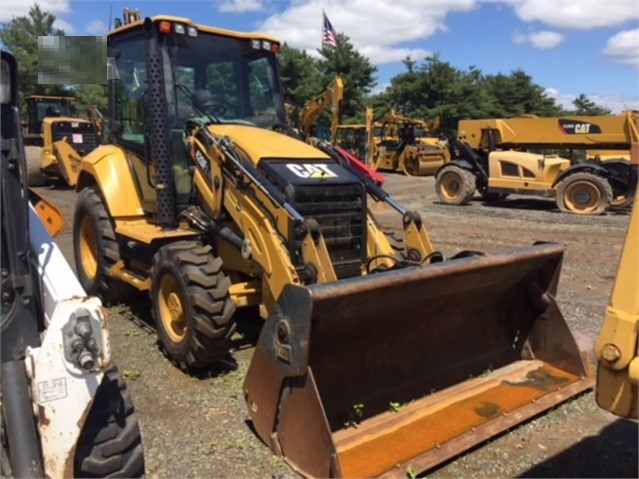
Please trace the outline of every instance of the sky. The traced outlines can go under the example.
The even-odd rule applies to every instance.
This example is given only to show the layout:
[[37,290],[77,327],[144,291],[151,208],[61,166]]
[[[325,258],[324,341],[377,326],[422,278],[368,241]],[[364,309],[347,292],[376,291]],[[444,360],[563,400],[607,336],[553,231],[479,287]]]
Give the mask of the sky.
[[[315,57],[321,44],[323,10],[336,31],[348,36],[352,44],[377,67],[375,92],[384,91],[392,77],[407,70],[401,60],[409,55],[419,66],[427,55],[438,54],[440,59],[464,71],[473,65],[485,74],[509,73],[521,68],[559,104],[571,108],[573,99],[582,93],[598,104],[618,113],[625,109],[639,109],[639,0],[216,0],[141,0],[129,2],[92,0],[38,0],[41,9],[55,15],[57,27],[63,29],[67,35],[106,35],[111,18],[121,17],[124,7],[139,8],[143,16],[165,14],[191,18],[195,23],[242,31],[255,31],[273,35],[292,47],[306,50]],[[12,17],[27,14],[33,1],[1,0],[0,5],[0,22],[10,21]]]

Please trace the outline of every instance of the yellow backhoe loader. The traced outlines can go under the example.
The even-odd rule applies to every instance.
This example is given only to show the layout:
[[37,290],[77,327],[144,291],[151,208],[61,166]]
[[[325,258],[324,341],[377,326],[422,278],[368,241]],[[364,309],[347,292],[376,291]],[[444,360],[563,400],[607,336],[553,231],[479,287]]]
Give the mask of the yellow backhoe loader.
[[305,104],[300,114],[300,132],[306,137],[311,136],[311,130],[312,126],[320,112],[329,105],[331,108],[332,119],[331,124],[331,138],[334,134],[334,130],[340,121],[339,118],[343,96],[344,87],[342,78],[338,76],[325,88],[325,90]]
[[580,214],[603,214],[610,206],[623,207],[631,204],[637,182],[637,168],[625,158],[614,155],[576,163],[572,159],[533,150],[563,149],[574,150],[618,150],[629,151],[630,144],[639,138],[639,111],[627,111],[619,115],[546,118],[527,116],[505,119],[463,120],[458,123],[457,157],[436,172],[436,189],[440,201],[447,204],[463,205],[471,201],[477,190],[488,201],[502,200],[510,194],[528,195],[554,198],[560,211]]
[[[638,388],[639,380],[639,344],[638,340],[639,316],[639,195],[635,194],[629,222],[618,266],[616,277],[609,304],[606,310],[603,324],[595,345],[595,352],[598,362],[596,386],[596,400],[599,406],[619,416],[638,420],[639,400]],[[639,166],[639,142],[632,145],[632,163]]]
[[93,122],[75,117],[74,97],[32,96],[27,98],[27,121],[24,127],[25,151],[27,162],[29,186],[43,186],[49,179],[62,178],[70,186],[74,186],[79,172],[79,164],[81,157],[96,148],[99,143],[99,135]]
[[[131,290],[150,294],[153,316],[162,349],[171,361],[186,371],[210,366],[229,353],[239,307],[256,306],[264,322],[242,389],[257,435],[296,470],[309,477],[366,477],[426,470],[594,386],[586,352],[581,352],[554,300],[563,256],[562,246],[545,242],[492,255],[469,251],[448,256],[434,248],[419,215],[404,208],[327,144],[312,146],[288,134],[277,57],[279,40],[257,33],[241,33],[195,24],[190,19],[164,16],[142,19],[140,13],[128,11],[107,36],[109,57],[114,57],[120,78],[109,82],[111,144],[100,146],[81,160],[73,232],[77,276],[86,290],[107,300],[122,301]],[[372,202],[382,202],[395,212],[404,238],[387,236],[369,209]]]
[[[436,138],[429,138],[424,136],[424,132],[429,130],[427,124],[420,120],[413,119],[399,115],[392,109],[380,119],[374,120],[372,108],[368,108],[366,114],[366,125],[368,149],[367,161],[369,166],[376,171],[400,171],[409,176],[420,176],[433,175],[436,171],[450,160],[450,155],[446,147]],[[380,138],[376,138],[374,134],[374,123],[381,124]]]

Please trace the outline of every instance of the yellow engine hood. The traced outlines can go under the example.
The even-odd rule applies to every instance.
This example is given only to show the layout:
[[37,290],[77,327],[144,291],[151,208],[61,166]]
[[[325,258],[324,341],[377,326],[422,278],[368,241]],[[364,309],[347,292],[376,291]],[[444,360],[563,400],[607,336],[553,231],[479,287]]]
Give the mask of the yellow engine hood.
[[256,164],[261,158],[295,159],[305,160],[310,159],[329,159],[330,157],[321,151],[302,141],[274,131],[261,128],[243,125],[210,125],[209,130],[216,135],[223,135],[231,137],[236,145],[245,151]]

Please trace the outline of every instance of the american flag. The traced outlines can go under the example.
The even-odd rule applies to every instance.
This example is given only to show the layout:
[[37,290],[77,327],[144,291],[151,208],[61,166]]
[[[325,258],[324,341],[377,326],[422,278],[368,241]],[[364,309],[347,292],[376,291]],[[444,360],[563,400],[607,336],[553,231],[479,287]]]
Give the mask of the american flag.
[[323,33],[323,43],[330,45],[333,47],[337,47],[337,33],[333,27],[325,13],[323,13],[324,20]]

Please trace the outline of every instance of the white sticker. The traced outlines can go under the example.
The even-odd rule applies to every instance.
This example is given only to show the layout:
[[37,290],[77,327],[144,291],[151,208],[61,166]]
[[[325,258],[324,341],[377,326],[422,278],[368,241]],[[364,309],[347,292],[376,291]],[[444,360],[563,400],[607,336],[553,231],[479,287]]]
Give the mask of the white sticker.
[[66,378],[59,378],[40,382],[37,384],[40,403],[42,403],[62,399],[67,397],[67,393]]
[[73,133],[72,138],[73,143],[83,143],[83,139],[82,134],[74,134]]
[[315,178],[319,179],[326,178],[335,178],[339,176],[331,170],[328,165],[319,163],[320,164],[306,164],[290,163],[286,166],[297,176],[303,178]]

